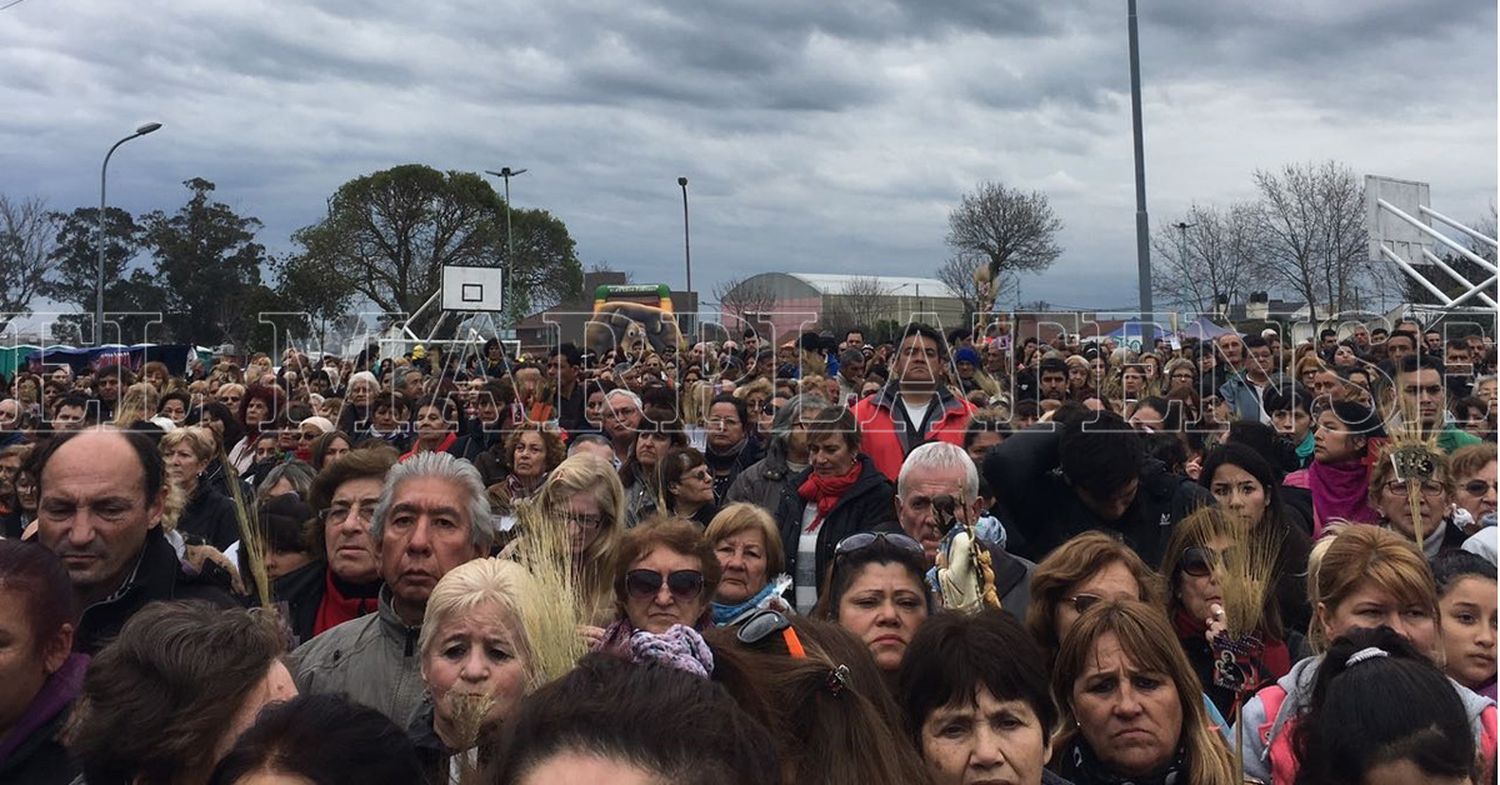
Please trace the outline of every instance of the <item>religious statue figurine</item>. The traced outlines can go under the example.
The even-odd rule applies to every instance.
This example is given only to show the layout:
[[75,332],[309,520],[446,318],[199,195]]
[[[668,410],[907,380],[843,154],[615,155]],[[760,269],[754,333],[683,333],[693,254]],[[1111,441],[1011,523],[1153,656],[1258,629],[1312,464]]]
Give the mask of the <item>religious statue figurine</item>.
[[944,494],[933,498],[935,523],[941,534],[934,566],[928,571],[927,580],[931,589],[946,610],[970,613],[979,611],[986,603],[998,607],[993,586],[992,570],[988,568],[989,554],[984,544],[976,538],[971,528],[958,520],[954,514],[956,500],[951,496]]

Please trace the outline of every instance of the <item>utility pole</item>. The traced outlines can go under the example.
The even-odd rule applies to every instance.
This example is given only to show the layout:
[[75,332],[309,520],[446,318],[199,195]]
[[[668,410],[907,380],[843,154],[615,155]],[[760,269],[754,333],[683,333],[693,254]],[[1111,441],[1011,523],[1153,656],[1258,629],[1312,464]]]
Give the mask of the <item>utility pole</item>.
[[1137,205],[1136,220],[1139,291],[1139,301],[1142,319],[1148,319],[1153,309],[1149,245],[1149,224],[1147,211],[1144,160],[1139,57],[1139,43],[1136,0],[1128,0],[1128,27],[1135,170],[1136,200]]

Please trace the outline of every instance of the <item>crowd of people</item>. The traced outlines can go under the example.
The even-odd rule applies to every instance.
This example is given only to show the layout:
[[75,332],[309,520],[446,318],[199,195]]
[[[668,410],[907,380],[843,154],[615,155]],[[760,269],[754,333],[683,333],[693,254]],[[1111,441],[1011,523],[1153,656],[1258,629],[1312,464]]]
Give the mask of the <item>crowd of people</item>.
[[1496,350],[1489,335],[1452,336],[1406,320],[1389,329],[1353,325],[1292,345],[1275,330],[1129,348],[1108,341],[908,326],[888,342],[866,342],[863,330],[656,347],[644,342],[594,356],[569,344],[517,357],[493,340],[468,357],[415,347],[402,358],[310,356],[297,350],[190,364],[37,368],[15,375],[0,406],[0,782],[165,785],[281,783],[735,783],[1193,785],[1494,781],[1496,744]]

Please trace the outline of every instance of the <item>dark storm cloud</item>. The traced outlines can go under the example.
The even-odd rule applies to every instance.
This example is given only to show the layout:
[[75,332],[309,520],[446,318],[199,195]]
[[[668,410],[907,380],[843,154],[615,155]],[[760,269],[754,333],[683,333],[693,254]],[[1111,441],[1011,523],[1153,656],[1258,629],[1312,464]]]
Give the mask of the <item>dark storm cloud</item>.
[[[517,204],[547,207],[567,221],[586,264],[603,260],[633,268],[639,280],[680,281],[680,174],[691,177],[696,281],[706,293],[722,278],[767,270],[845,270],[921,275],[943,261],[947,208],[982,178],[1047,192],[1065,223],[1065,254],[1048,275],[1023,282],[1024,297],[1068,304],[1122,305],[1134,298],[1134,225],[1124,4],[1115,0],[1051,3],[1010,0],[793,2],[364,0],[214,2],[210,0],[30,0],[0,17],[0,192],[45,194],[60,208],[92,201],[101,151],[135,122],[159,118],[168,128],[130,147],[111,174],[112,200],[139,210],[181,204],[183,179],[201,175],[219,183],[218,197],[267,222],[262,241],[284,251],[290,232],[317,219],[330,192],[352,177],[413,160],[443,169],[532,168],[514,184]],[[1149,189],[1158,225],[1188,205],[1246,198],[1254,168],[1332,156],[1357,169],[1431,180],[1436,207],[1465,218],[1483,211],[1495,189],[1495,7],[1471,0],[1252,2],[1148,0],[1141,5]]]

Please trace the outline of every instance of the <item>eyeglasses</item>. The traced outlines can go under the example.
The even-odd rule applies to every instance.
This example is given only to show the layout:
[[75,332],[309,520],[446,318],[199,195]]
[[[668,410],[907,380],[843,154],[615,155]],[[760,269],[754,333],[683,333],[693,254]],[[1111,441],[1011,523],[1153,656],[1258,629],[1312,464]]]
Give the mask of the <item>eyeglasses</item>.
[[602,514],[587,514],[565,513],[566,520],[576,524],[582,528],[591,530],[599,528],[603,524],[606,519]]
[[656,596],[665,582],[673,598],[682,601],[691,600],[701,596],[704,588],[704,576],[702,572],[694,570],[681,570],[672,572],[664,576],[656,571],[643,569],[626,572],[625,585],[628,594],[635,599],[649,599]]
[[905,534],[878,532],[861,532],[849,536],[839,541],[835,547],[835,558],[842,557],[870,547],[879,541],[883,541],[902,550],[925,557],[925,550],[921,544]]
[[1500,484],[1484,480],[1475,479],[1465,483],[1463,487],[1464,491],[1470,495],[1475,496],[1481,496],[1488,492],[1492,488],[1500,489]]
[[357,510],[358,519],[365,523],[372,522],[375,503],[366,504],[361,503],[358,508],[344,507],[338,507],[325,509],[319,512],[320,521],[326,524],[341,525],[347,520],[352,512]]
[[[1429,498],[1440,498],[1446,493],[1446,489],[1441,483],[1429,480],[1421,482],[1421,494]],[[1384,484],[1385,491],[1395,495],[1406,495],[1408,491],[1408,483],[1403,481],[1392,481]]]
[[789,655],[795,659],[806,659],[805,650],[790,620],[782,613],[769,609],[764,609],[757,612],[739,626],[736,635],[739,642],[748,645],[757,645],[771,635],[781,633],[786,644]]

